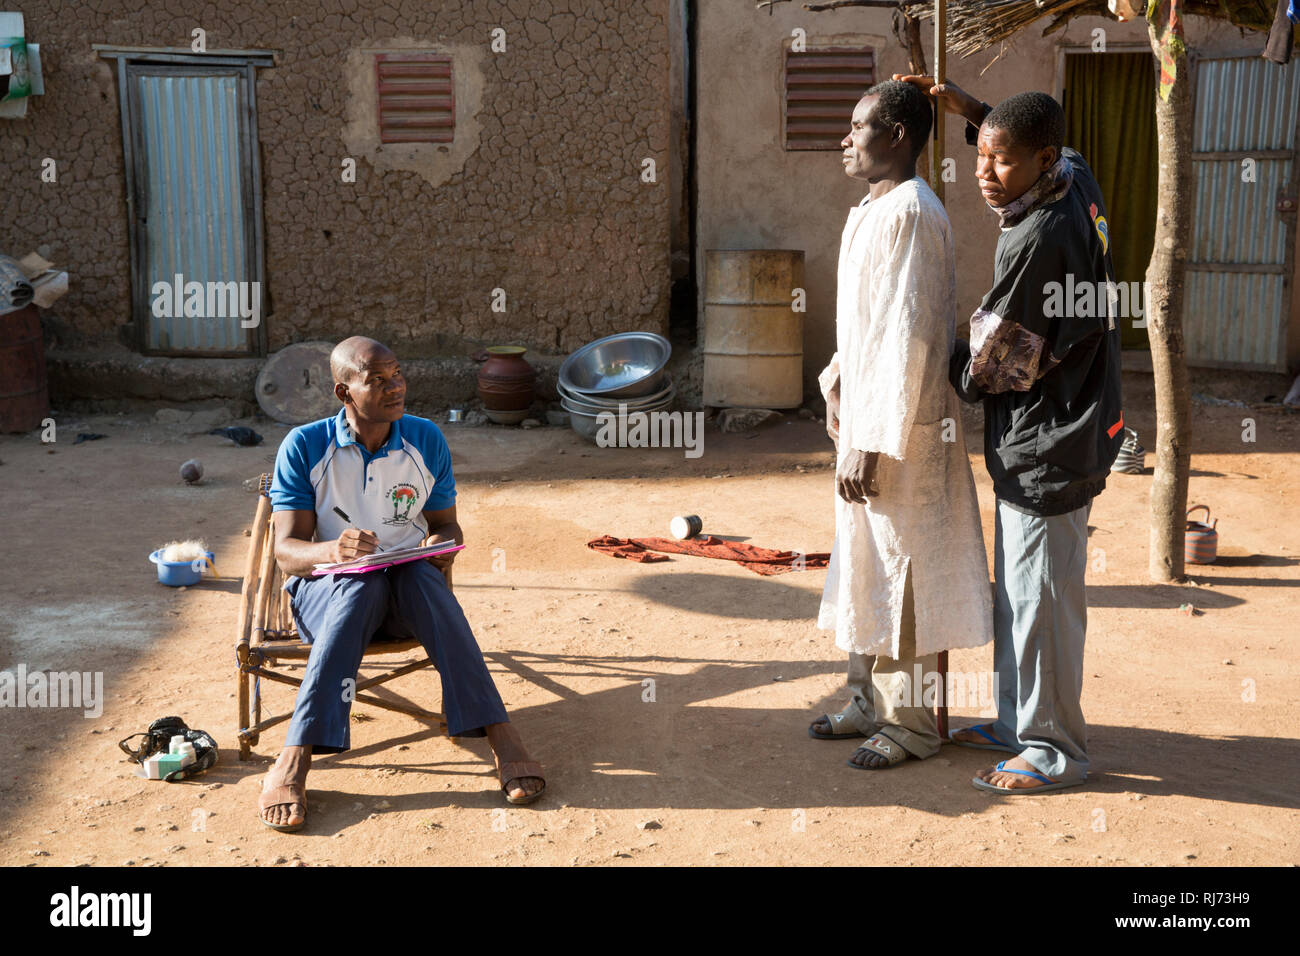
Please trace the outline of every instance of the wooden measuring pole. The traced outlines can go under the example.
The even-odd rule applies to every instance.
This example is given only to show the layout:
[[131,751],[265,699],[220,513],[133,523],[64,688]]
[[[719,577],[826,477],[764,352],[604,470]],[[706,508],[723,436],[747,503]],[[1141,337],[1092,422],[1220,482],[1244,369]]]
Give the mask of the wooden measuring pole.
[[[945,202],[945,185],[942,178],[945,135],[945,110],[936,103],[932,152],[932,187],[940,202]],[[946,0],[935,0],[934,69],[934,81],[936,85],[944,82],[946,75]],[[938,733],[941,741],[948,739],[948,713],[947,686],[948,654],[946,650],[938,653],[937,658],[940,685],[938,690],[936,724]]]
[[[945,137],[945,112],[941,106],[936,105],[934,125],[934,139],[932,147],[932,188],[941,202],[945,201],[944,183],[942,178]],[[934,81],[936,85],[944,83],[946,75],[946,43],[947,21],[946,0],[935,0],[934,65]]]

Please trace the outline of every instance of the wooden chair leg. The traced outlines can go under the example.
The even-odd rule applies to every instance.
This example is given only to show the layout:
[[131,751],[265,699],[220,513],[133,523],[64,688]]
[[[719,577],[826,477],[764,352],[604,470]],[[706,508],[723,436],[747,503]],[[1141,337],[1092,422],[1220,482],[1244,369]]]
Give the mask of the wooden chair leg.
[[937,653],[937,666],[939,677],[936,722],[940,741],[946,741],[948,737],[948,701],[946,696],[948,665],[948,650]]
[[[238,686],[237,690],[238,698],[238,720],[237,729],[241,731],[249,726],[249,685],[250,677],[241,668],[237,673]],[[247,761],[251,753],[251,745],[241,736],[239,744],[239,761]]]
[[[253,692],[253,718],[252,722],[249,726],[256,727],[260,726],[262,719],[262,699],[259,686],[255,684]],[[256,731],[249,735],[250,744],[255,746],[259,741],[260,734]],[[254,682],[258,679],[250,674],[249,681]]]
[[[260,584],[259,570],[261,566],[270,524],[271,504],[264,492],[259,497],[253,522],[249,530],[250,540],[242,581],[236,642],[238,719],[237,728],[242,731],[249,726],[249,682],[252,678],[242,669],[248,660],[249,646],[261,640],[263,636],[254,629],[262,623],[256,620],[255,606]],[[250,743],[241,735],[239,746],[239,760],[247,760],[250,754]]]

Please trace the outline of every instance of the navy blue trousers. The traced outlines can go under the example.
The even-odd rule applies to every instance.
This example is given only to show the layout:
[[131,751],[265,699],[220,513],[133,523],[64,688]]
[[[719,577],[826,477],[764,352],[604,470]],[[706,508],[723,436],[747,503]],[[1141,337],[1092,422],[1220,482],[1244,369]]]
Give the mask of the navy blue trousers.
[[443,709],[450,736],[484,737],[486,725],[508,721],[506,711],[463,612],[440,571],[423,559],[377,571],[356,575],[335,574],[316,577],[291,577],[285,585],[301,637],[313,645],[284,745],[311,747],[313,754],[342,752],[350,748],[350,712],[354,687],[365,648],[383,623],[419,640],[438,669],[442,685]]

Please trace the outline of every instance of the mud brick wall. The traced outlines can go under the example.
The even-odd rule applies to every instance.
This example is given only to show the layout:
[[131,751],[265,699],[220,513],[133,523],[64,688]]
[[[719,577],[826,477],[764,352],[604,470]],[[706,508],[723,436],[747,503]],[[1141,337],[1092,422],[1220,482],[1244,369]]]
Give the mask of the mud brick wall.
[[[669,300],[668,37],[665,0],[503,0],[470,3],[433,0],[191,3],[144,0],[45,0],[25,6],[27,38],[41,44],[47,94],[31,101],[27,119],[0,121],[0,251],[17,256],[35,248],[72,273],[72,290],[49,312],[74,348],[114,342],[131,317],[126,192],[115,67],[92,50],[92,43],[189,50],[193,29],[204,29],[207,50],[268,49],[276,51],[276,66],[259,70],[256,93],[261,150],[269,347],[360,332],[379,336],[412,358],[464,354],[484,344],[508,342],[559,355],[593,338],[629,329],[665,330]],[[457,141],[449,147],[379,145],[375,124],[373,52],[405,49],[452,53],[457,97]],[[45,157],[56,160],[57,182],[40,181]],[[642,162],[656,160],[658,183],[642,182]],[[341,181],[344,158],[356,159],[356,183]],[[492,292],[505,289],[506,312],[492,312]],[[497,28],[504,30],[505,52],[490,49]]]

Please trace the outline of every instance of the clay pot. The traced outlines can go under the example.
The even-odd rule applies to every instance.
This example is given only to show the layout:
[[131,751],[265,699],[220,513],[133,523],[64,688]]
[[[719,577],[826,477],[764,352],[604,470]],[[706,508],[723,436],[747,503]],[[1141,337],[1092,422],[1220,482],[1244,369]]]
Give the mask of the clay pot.
[[477,374],[477,391],[489,419],[500,424],[517,424],[526,417],[535,397],[535,383],[537,372],[523,357],[527,350],[519,346],[494,346],[486,349],[488,357]]

